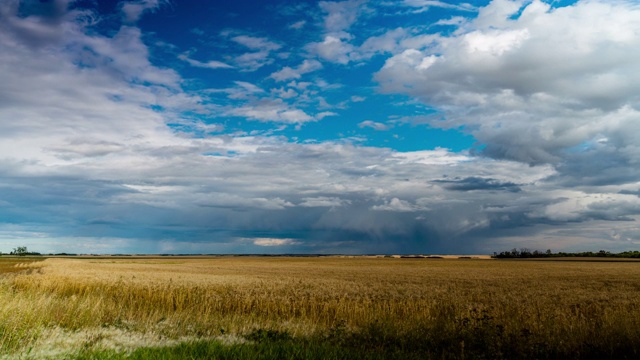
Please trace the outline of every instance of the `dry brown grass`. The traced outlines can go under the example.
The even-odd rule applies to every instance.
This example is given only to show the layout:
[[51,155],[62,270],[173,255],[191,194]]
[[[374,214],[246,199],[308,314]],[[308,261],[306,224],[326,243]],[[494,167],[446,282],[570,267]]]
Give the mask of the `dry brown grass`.
[[45,260],[45,258],[39,257],[28,257],[2,256],[0,259],[0,275],[5,274],[18,272],[22,272],[25,267],[31,267],[30,263],[33,263]]
[[427,259],[344,258],[245,258],[222,257],[201,259],[51,259],[29,265],[33,271],[3,277],[0,281],[0,344],[5,354],[46,343],[47,333],[54,329],[64,332],[95,334],[96,329],[118,329],[148,339],[212,338],[224,334],[245,334],[256,328],[278,329],[300,337],[337,330],[356,331],[378,326],[393,334],[422,334],[430,342],[446,341],[471,342],[478,341],[515,342],[511,346],[537,346],[541,344],[565,353],[617,341],[640,345],[640,266],[636,263],[614,262],[558,262]]

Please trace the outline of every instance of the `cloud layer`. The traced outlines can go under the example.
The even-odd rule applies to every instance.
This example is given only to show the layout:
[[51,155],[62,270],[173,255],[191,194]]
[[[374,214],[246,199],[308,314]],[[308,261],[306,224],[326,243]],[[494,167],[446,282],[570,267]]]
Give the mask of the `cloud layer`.
[[[0,251],[24,244],[42,252],[313,253],[454,253],[492,252],[514,247],[625,250],[640,243],[639,113],[640,7],[629,1],[584,1],[558,8],[543,2],[495,0],[482,8],[454,7],[438,1],[407,1],[393,5],[374,1],[320,2],[310,19],[293,21],[302,8],[280,9],[285,30],[296,33],[312,27],[316,30],[290,43],[253,30],[224,29],[207,35],[230,54],[208,54],[154,39],[137,23],[168,6],[163,1],[122,2],[111,16],[66,1],[37,2],[13,0],[0,4],[0,239]],[[462,152],[440,147],[405,152],[387,145],[362,145],[362,138],[410,128],[409,132],[422,131],[426,124],[432,128],[453,129],[474,135],[477,146]],[[437,10],[452,11],[448,16],[415,26],[393,26],[365,32],[379,15],[409,17]],[[374,107],[383,95],[396,108],[405,104],[428,111],[377,118],[353,115],[361,107]],[[340,84],[355,71],[364,71],[369,82],[357,90]],[[340,128],[342,137],[326,139],[321,136],[327,127]],[[194,79],[194,69],[216,74]],[[302,138],[309,127],[316,137]]]

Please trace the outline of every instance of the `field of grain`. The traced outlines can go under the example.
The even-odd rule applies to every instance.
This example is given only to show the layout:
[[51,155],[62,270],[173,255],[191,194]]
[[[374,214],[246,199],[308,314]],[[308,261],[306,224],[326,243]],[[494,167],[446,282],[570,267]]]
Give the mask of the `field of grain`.
[[[532,261],[440,259],[240,257],[190,258],[167,257],[163,258],[92,258],[86,259],[58,258],[7,266],[12,272],[0,275],[0,358],[52,358],[82,356],[108,350],[110,355],[127,356],[137,349],[206,341],[231,347],[250,347],[263,340],[313,342],[351,349],[349,354],[382,354],[386,357],[443,358],[636,358],[640,355],[640,262]],[[0,264],[11,260],[0,257]]]

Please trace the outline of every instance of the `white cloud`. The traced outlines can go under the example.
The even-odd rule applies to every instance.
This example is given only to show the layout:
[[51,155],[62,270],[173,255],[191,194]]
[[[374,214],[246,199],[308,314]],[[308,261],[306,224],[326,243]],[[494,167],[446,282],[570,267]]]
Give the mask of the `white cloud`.
[[287,67],[289,66],[283,68],[279,71],[272,73],[270,77],[279,82],[294,79],[300,79],[302,76],[304,74],[316,71],[322,69],[322,64],[315,60],[304,60],[300,65],[295,68]]
[[435,24],[436,25],[449,25],[458,26],[463,25],[466,21],[467,23],[467,18],[458,16],[456,16],[451,18],[442,20],[438,20]]
[[236,67],[240,68],[240,71],[251,72],[255,71],[267,65],[272,64],[275,60],[272,56],[273,52],[282,48],[282,45],[263,37],[257,37],[246,35],[233,35],[236,33],[232,31],[222,31],[221,36],[228,38],[232,41],[245,47],[253,51],[230,57],[229,61],[232,61]]
[[[81,155],[102,156],[113,154],[128,154],[130,148],[153,142],[162,143],[171,138],[171,131],[165,127],[163,115],[150,110],[150,106],[165,106],[168,112],[177,111],[186,106],[190,108],[197,106],[197,99],[180,92],[180,77],[172,70],[155,67],[148,60],[148,50],[141,40],[140,30],[125,25],[111,38],[85,35],[80,23],[71,18],[70,25],[64,27],[64,43],[54,39],[45,49],[23,47],[8,36],[14,30],[0,31],[0,72],[3,82],[0,92],[0,130],[0,146],[6,158],[25,158],[40,164],[62,164]],[[17,18],[5,13],[2,17],[11,17],[11,21],[0,20],[5,28],[15,25]]]
[[[76,57],[74,60],[87,67],[103,67],[122,77],[126,81],[134,81],[147,82],[175,88],[179,86],[180,77],[174,70],[161,68],[153,66],[148,58],[148,49],[141,39],[142,35],[140,29],[134,27],[124,26],[111,38],[86,36],[78,33],[72,34],[67,38],[68,44],[75,52],[67,54]],[[85,48],[77,48],[82,45]],[[108,63],[105,59],[109,59]]]
[[498,31],[494,32],[490,31],[482,32],[474,32],[464,35],[464,41],[466,46],[466,50],[470,56],[479,56],[498,57],[509,51],[513,51],[519,47],[528,39],[530,35],[528,29],[519,29],[521,30],[505,31]]
[[262,67],[273,63],[274,59],[270,57],[270,51],[259,51],[255,52],[245,53],[234,58],[235,64],[244,71],[255,71]]
[[383,123],[371,121],[372,120],[366,120],[360,123],[359,122],[358,127],[363,128],[367,127],[379,131],[385,131],[390,129],[390,126],[387,125]]
[[243,81],[235,81],[235,84],[240,87],[240,88],[246,92],[251,93],[261,93],[265,91],[261,88],[251,83]]
[[408,212],[414,212],[419,209],[414,205],[404,200],[399,199],[394,197],[390,200],[385,202],[385,204],[372,206],[372,210],[379,211],[387,211]]
[[320,1],[319,6],[325,14],[324,19],[324,29],[323,40],[320,42],[313,42],[306,45],[305,49],[309,52],[327,61],[345,64],[350,62],[352,57],[358,57],[354,51],[357,49],[349,42],[354,37],[346,31],[355,23],[365,7],[366,0],[348,0],[339,2],[329,1]]
[[289,25],[289,28],[297,30],[301,29],[306,25],[306,21],[304,20],[300,20],[296,22]]
[[199,199],[196,204],[203,207],[222,208],[229,208],[241,210],[246,209],[282,210],[295,205],[278,197],[273,198],[257,197],[245,197],[230,193],[209,193]]
[[311,43],[307,45],[307,50],[317,55],[321,58],[325,60],[342,64],[347,64],[350,60],[350,54],[355,50],[354,46],[347,42],[343,41],[340,37],[332,35],[327,35],[322,42]]
[[338,207],[348,205],[351,203],[349,200],[346,200],[335,197],[314,197],[312,198],[303,198],[301,203],[297,206],[306,207]]
[[126,22],[132,23],[137,22],[142,15],[146,12],[153,11],[163,5],[168,4],[168,0],[137,0],[139,1],[125,2],[121,2],[121,9],[124,14]]
[[295,108],[290,108],[287,104],[280,100],[265,100],[267,99],[251,104],[236,107],[229,109],[228,114],[236,116],[241,116],[253,120],[273,122],[281,122],[285,123],[298,124],[310,121],[314,121],[316,120],[302,110]]
[[473,11],[475,8],[471,5],[467,3],[457,4],[452,4],[441,1],[425,0],[404,0],[403,3],[406,6],[417,8],[416,12],[423,12],[428,10],[429,8],[434,7],[447,8],[466,11]]
[[397,53],[400,46],[400,42],[405,39],[411,37],[406,29],[398,28],[386,32],[382,35],[369,37],[358,49],[359,58],[367,59],[379,53]]
[[338,32],[346,30],[355,22],[361,9],[361,5],[366,2],[363,0],[349,0],[345,1],[336,2],[332,1],[321,1],[319,4],[320,8],[326,13],[324,20],[324,28],[326,32]]
[[270,91],[278,97],[278,98],[285,99],[289,99],[297,97],[299,94],[298,92],[291,88],[287,88],[286,91],[283,87],[278,89],[273,89]]
[[552,194],[548,194],[559,200],[541,208],[537,209],[527,215],[533,218],[543,218],[555,221],[572,221],[588,219],[590,218],[598,220],[620,220],[633,221],[629,214],[637,214],[640,210],[640,197],[621,194],[591,194],[580,191],[568,190],[555,190]]
[[235,42],[245,46],[251,50],[270,51],[274,51],[280,49],[282,46],[265,38],[259,37],[255,37],[244,35],[240,35],[230,38]]
[[249,241],[258,246],[264,246],[269,247],[278,246],[295,245],[299,243],[296,240],[288,238],[242,238],[241,240],[245,241]]
[[325,112],[321,112],[317,114],[316,113],[316,118],[320,120],[321,120],[326,117],[333,116],[337,116],[338,114],[334,112],[328,111],[323,111]]
[[401,163],[405,164],[412,163],[418,163],[428,165],[453,165],[472,160],[472,158],[466,155],[453,153],[446,149],[438,148],[439,149],[432,150],[408,152],[399,152],[392,155],[395,158],[401,159]]
[[288,83],[287,82],[287,86],[298,89],[298,90],[303,91],[307,90],[313,83],[309,82],[300,82],[292,81]]

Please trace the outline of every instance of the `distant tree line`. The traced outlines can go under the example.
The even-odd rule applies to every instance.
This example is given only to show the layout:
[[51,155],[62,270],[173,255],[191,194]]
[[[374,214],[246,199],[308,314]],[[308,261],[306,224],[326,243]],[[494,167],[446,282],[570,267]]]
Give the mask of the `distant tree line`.
[[560,252],[554,253],[549,249],[545,251],[533,250],[533,251],[527,248],[518,249],[514,248],[511,250],[503,251],[499,253],[495,252],[492,257],[495,258],[538,258],[561,257],[597,257],[620,258],[640,258],[640,251],[626,251],[618,253],[612,253],[608,251],[602,250],[595,252],[591,251],[583,252]]
[[[19,246],[15,248],[7,255],[22,256],[40,256],[41,254],[42,253],[36,252],[29,252],[26,246]],[[2,255],[2,252],[0,252],[0,255]]]

